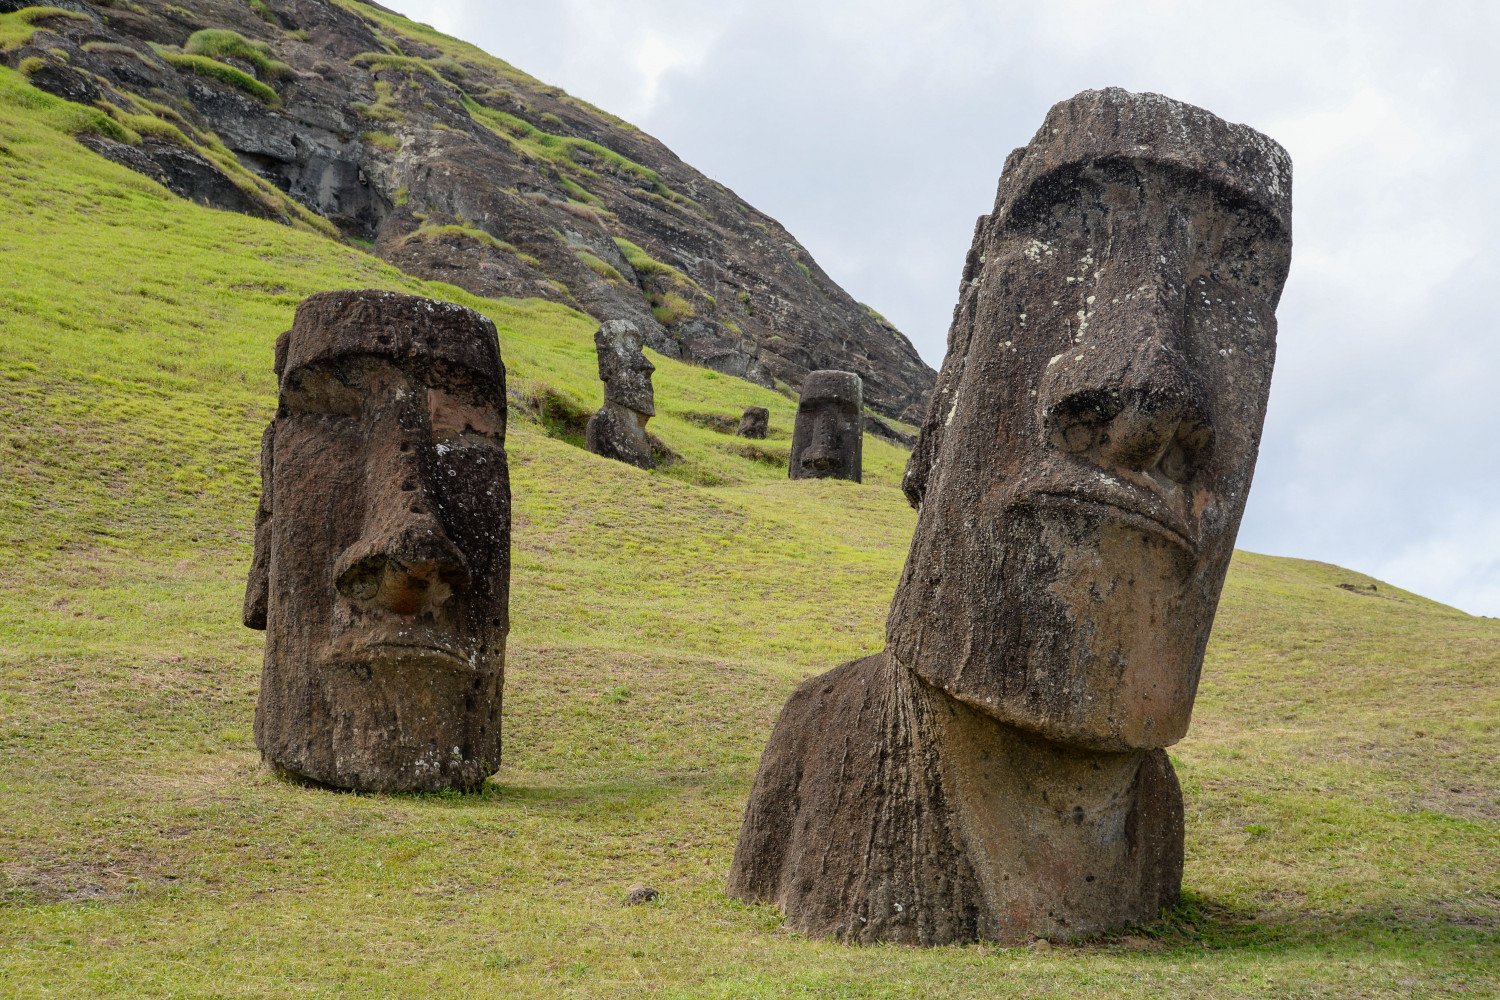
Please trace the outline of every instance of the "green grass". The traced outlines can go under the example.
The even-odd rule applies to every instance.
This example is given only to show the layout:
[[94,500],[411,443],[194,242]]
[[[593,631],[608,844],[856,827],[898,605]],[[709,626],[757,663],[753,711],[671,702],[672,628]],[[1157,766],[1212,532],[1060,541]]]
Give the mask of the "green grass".
[[[1380,584],[1372,596],[1339,589],[1369,578],[1327,565],[1240,553],[1230,571],[1191,734],[1173,752],[1188,800],[1187,902],[1158,926],[1085,945],[1050,949],[841,947],[785,932],[774,910],[731,902],[721,892],[748,786],[777,710],[799,679],[881,646],[883,620],[915,520],[897,488],[905,452],[867,436],[867,483],[788,482],[784,466],[794,404],[776,392],[654,355],[659,413],[650,428],[685,460],[653,474],[591,456],[516,412],[508,439],[516,507],[505,767],[481,795],[380,797],[328,793],[276,781],[258,766],[250,731],[263,637],[237,624],[256,497],[259,434],[275,403],[270,346],[307,293],[340,286],[403,289],[473,305],[495,319],[514,396],[548,393],[585,412],[600,402],[590,318],[544,301],[487,300],[409,277],[357,249],[275,223],[199,208],[71,141],[79,119],[0,72],[0,462],[0,996],[844,997],[1477,996],[1495,993],[1500,884],[1495,792],[1500,626]],[[770,464],[687,415],[735,416],[752,403],[771,409]],[[654,904],[621,905],[637,881],[662,891]]]
[[648,189],[670,200],[686,203],[687,199],[671,191],[656,172],[594,141],[550,133],[515,115],[482,104],[465,94],[463,101],[472,118],[512,144],[517,150],[534,159],[546,161],[588,177],[596,176],[596,168],[631,178]]
[[[469,71],[462,61],[451,55],[428,59],[397,53],[372,51],[357,54],[350,61],[374,73],[385,71],[399,72],[409,78],[424,76],[454,90],[473,120],[512,145],[517,151],[534,160],[544,161],[587,178],[597,176],[598,169],[629,178],[654,195],[682,205],[691,205],[690,201],[667,187],[656,171],[594,141],[550,133],[514,114],[487,106],[459,87],[453,78],[463,79]],[[567,182],[569,193],[585,203],[598,202],[596,198],[575,183]]]
[[524,90],[547,94],[599,117],[621,128],[638,132],[634,125],[544,83],[472,44],[442,33],[424,23],[416,22],[394,12],[373,7],[355,0],[333,0],[341,7],[361,17],[377,32],[430,47],[455,64],[482,69],[494,74],[503,81]]
[[691,291],[704,296],[712,305],[713,299],[707,295],[694,280],[678,269],[656,259],[641,247],[623,237],[614,237],[615,244],[632,268],[644,279],[646,297],[656,319],[665,326],[674,326],[697,315],[696,306],[681,293]]
[[652,257],[647,251],[624,237],[615,237],[614,242],[632,268],[639,274],[646,275],[660,274],[669,278],[675,283],[682,284],[691,284],[691,280],[681,271]]
[[120,141],[134,144],[140,142],[140,136],[118,123],[102,110],[73,103],[43,92],[29,85],[22,74],[0,67],[0,108],[13,115],[22,116],[31,123],[39,124],[68,135],[99,134]]
[[468,224],[431,224],[425,222],[415,230],[403,238],[403,242],[418,240],[428,241],[455,238],[468,239],[510,254],[532,267],[541,268],[542,262],[533,255],[521,251],[511,243],[499,239],[488,232]]
[[281,102],[278,94],[273,88],[240,69],[207,56],[176,52],[157,46],[157,53],[162,59],[175,68],[189,71],[203,77],[223,82],[272,107],[279,106]]
[[398,152],[401,147],[401,142],[397,137],[389,133],[378,131],[368,131],[361,134],[361,139],[368,144],[389,152]]
[[373,121],[384,122],[400,122],[406,119],[406,112],[394,103],[394,88],[388,80],[375,80],[373,86],[376,97],[374,103],[354,102],[351,106],[362,116]]
[[559,175],[557,179],[560,186],[572,199],[589,206],[600,207],[604,205],[603,201],[591,192],[564,175]]
[[267,181],[247,169],[213,132],[197,132],[172,108],[138,95],[124,95],[134,111],[101,101],[99,107],[89,107],[66,101],[30,86],[20,74],[0,66],[0,110],[71,135],[95,134],[133,145],[141,143],[143,134],[175,143],[200,154],[220,169],[228,180],[272,215],[303,229],[336,239],[341,235],[332,224],[285,195]]
[[137,48],[121,43],[94,40],[85,43],[80,47],[85,51],[91,53],[102,53],[127,56],[141,62],[144,66],[152,67],[156,65],[150,58]]
[[675,292],[666,291],[653,294],[648,297],[654,317],[664,326],[671,327],[696,316],[696,310],[692,303]]
[[580,247],[575,247],[574,252],[581,262],[605,279],[615,283],[624,284],[625,280],[622,274],[612,265],[587,250]]
[[383,71],[394,71],[409,77],[424,75],[445,85],[449,82],[426,60],[392,53],[366,52],[355,56],[350,60],[353,64],[367,69],[374,74]]
[[90,20],[86,14],[52,6],[31,6],[8,13],[0,13],[0,50],[18,47],[27,43],[35,32],[45,27],[45,21],[52,19],[68,19],[85,22]]
[[262,78],[284,79],[295,75],[290,66],[272,57],[266,43],[251,40],[232,30],[224,29],[203,29],[192,34],[183,46],[184,52],[195,55],[238,59],[253,66]]

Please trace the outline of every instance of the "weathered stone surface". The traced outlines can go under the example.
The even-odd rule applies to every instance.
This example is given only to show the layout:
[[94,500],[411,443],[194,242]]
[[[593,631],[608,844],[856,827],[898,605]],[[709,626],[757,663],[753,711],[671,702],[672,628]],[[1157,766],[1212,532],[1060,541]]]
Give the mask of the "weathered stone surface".
[[660,891],[654,888],[647,886],[642,883],[638,883],[631,886],[627,893],[626,900],[626,905],[637,906],[653,902],[660,897]]
[[292,777],[341,788],[389,792],[476,788],[499,767],[501,705],[508,620],[510,501],[505,444],[506,395],[495,327],[485,316],[448,303],[378,291],[317,293],[299,306],[293,328],[276,342],[279,407],[262,440],[262,490],[243,622],[268,634],[255,726],[256,742],[267,764]]
[[862,477],[863,409],[862,382],[858,375],[845,371],[825,370],[810,373],[804,380],[795,422],[789,465],[789,477],[793,479],[814,478],[834,478],[860,482]]
[[1008,158],[994,212],[979,221],[939,383],[903,485],[920,512],[911,552],[888,619],[886,651],[807,682],[790,700],[772,736],[753,790],[728,886],[737,897],[778,903],[797,930],[849,940],[937,944],[986,938],[1011,943],[1085,935],[1149,919],[1179,896],[1183,837],[1181,796],[1164,749],[1185,734],[1208,636],[1255,463],[1275,352],[1276,307],[1290,262],[1290,162],[1282,148],[1256,132],[1168,98],[1110,90],[1085,92],[1054,107],[1031,143]]
[[[140,110],[133,97],[171,107],[170,120],[201,153],[219,139],[248,169],[405,270],[489,296],[543,297],[581,309],[600,319],[633,318],[654,350],[767,386],[777,379],[798,387],[809,370],[843,367],[863,375],[868,405],[895,418],[920,420],[935,376],[901,333],[849,297],[781,225],[687,165],[658,141],[591,106],[489,60],[441,49],[431,36],[381,23],[374,11],[326,0],[194,0],[193,4],[85,4],[64,0],[62,6],[88,14],[88,20],[46,16],[32,44],[0,53],[3,64],[39,57],[32,81],[74,101]],[[131,143],[91,136],[91,147],[205,204],[292,221],[297,215],[269,190],[245,192],[244,179],[170,141]],[[279,100],[266,104],[224,82],[172,66],[150,46],[183,47],[197,29],[234,30],[290,68],[275,73],[229,54],[218,57],[276,90]],[[534,128],[564,157],[539,157],[516,139]],[[623,257],[615,238],[627,239],[657,263],[638,272]]]
[[752,439],[766,439],[769,428],[769,410],[764,407],[752,406],[746,408],[735,432],[739,436]]
[[588,422],[585,436],[587,449],[593,453],[648,469],[654,466],[651,442],[645,428],[655,409],[651,377],[655,367],[644,355],[642,332],[633,321],[617,320],[604,323],[596,332],[595,339],[600,377],[604,384],[604,403]]

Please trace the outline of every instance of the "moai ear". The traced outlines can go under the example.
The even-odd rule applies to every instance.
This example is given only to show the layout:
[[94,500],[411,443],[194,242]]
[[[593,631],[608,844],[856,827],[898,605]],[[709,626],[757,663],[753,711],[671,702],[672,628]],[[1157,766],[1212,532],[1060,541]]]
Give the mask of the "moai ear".
[[242,615],[243,623],[248,628],[262,630],[267,628],[268,591],[272,507],[275,420],[273,419],[263,432],[260,466],[262,489],[256,515],[253,554],[245,595]]
[[929,405],[929,409],[903,475],[902,488],[911,506],[919,509],[938,461],[945,429],[957,406],[959,385],[965,368],[972,334],[972,326],[978,299],[978,277],[984,265],[983,238],[991,216],[979,216],[960,288],[960,297],[949,332],[946,353]]

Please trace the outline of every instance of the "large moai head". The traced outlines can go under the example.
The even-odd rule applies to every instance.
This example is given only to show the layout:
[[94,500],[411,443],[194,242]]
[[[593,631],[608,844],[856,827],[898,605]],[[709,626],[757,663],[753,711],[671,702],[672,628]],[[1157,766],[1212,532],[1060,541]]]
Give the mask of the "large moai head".
[[605,386],[605,400],[649,417],[655,415],[652,377],[655,367],[645,356],[643,351],[644,341],[643,335],[636,323],[626,320],[616,320],[603,323],[594,335],[600,376]]
[[799,405],[795,421],[789,464],[789,478],[834,478],[860,482],[862,477],[862,383],[858,374],[834,370],[822,370],[809,373],[802,383]]
[[268,631],[255,727],[257,743],[266,761],[285,774],[332,786],[380,792],[476,788],[499,766],[501,707],[508,615],[510,497],[505,449],[506,396],[495,327],[486,317],[456,305],[387,292],[346,291],[316,294],[299,305],[293,327],[275,345],[280,403],[262,441],[262,495],[244,614],[245,625]]
[[1185,734],[1206,644],[1256,460],[1275,353],[1276,308],[1290,261],[1291,164],[1283,148],[1251,129],[1159,95],[1089,90],[1052,108],[1034,139],[1007,159],[994,210],[976,228],[940,380],[904,485],[921,516],[888,623],[891,653],[926,680],[996,719],[1065,743],[1104,749],[1163,747]]

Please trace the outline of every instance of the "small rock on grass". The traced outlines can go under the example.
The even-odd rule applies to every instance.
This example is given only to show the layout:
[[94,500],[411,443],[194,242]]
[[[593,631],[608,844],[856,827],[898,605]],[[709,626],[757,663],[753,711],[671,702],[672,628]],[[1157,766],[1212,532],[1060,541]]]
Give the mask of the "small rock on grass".
[[641,905],[656,900],[660,894],[656,889],[637,883],[630,888],[626,900],[627,905]]

